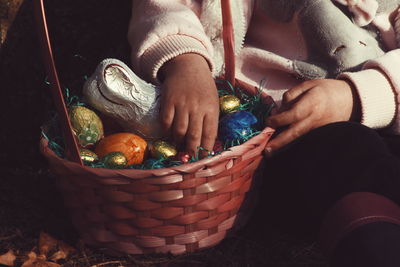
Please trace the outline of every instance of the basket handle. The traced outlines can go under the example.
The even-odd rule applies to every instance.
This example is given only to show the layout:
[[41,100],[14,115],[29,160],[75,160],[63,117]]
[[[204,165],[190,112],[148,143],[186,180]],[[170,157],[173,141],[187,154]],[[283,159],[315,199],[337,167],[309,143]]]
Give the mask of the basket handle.
[[66,142],[65,154],[68,159],[83,166],[83,163],[80,157],[79,148],[73,133],[71,123],[68,114],[56,68],[47,25],[44,5],[43,0],[34,0],[34,12],[38,31],[38,35],[42,51],[43,60],[50,84],[51,88],[52,96],[61,125],[64,138]]
[[234,87],[235,85],[235,52],[234,41],[232,16],[231,11],[230,4],[230,0],[221,0],[222,18],[223,25],[222,26],[222,30],[224,50],[225,72],[225,79],[230,82]]

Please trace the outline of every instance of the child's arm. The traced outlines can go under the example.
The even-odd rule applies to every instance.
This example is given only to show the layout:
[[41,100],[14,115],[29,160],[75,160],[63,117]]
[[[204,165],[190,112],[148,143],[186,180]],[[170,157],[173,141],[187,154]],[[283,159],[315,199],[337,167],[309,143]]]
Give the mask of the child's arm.
[[213,67],[212,56],[213,58],[213,47],[200,22],[199,17],[201,8],[199,1],[191,0],[182,1],[178,0],[133,0],[132,9],[132,15],[128,32],[128,40],[131,46],[131,57],[133,70],[144,79],[155,84],[160,84],[159,76],[159,71],[163,64],[179,55],[187,53],[195,53],[203,56],[206,60],[211,70]]
[[199,1],[159,0],[133,0],[133,6],[132,17],[129,29],[128,37],[132,50],[132,62],[135,72],[152,83],[162,85],[161,113],[161,119],[166,129],[172,136],[175,142],[179,144],[186,143],[186,150],[193,154],[199,146],[212,151],[217,132],[217,126],[219,110],[217,92],[212,75],[212,60],[213,50],[210,40],[206,35],[198,17],[201,9]]
[[362,71],[354,73],[345,73],[340,76],[351,81],[354,85],[360,98],[362,112],[361,123],[375,129],[388,127],[388,131],[395,134],[400,135],[400,53],[400,49],[395,49],[378,58],[369,61],[365,63]]

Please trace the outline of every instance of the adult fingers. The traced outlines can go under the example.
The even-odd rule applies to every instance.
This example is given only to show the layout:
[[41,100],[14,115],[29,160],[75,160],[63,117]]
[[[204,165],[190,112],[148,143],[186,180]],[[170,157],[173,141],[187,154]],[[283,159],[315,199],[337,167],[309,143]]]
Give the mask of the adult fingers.
[[186,150],[190,155],[194,155],[196,154],[201,143],[201,137],[203,129],[203,116],[200,115],[195,113],[194,115],[193,113],[189,115],[189,124],[185,139],[186,141]]
[[[203,124],[203,133],[201,139],[201,147],[207,150],[208,151],[212,151],[214,146],[217,135],[218,127],[218,115],[214,116],[209,114],[207,114],[204,119]],[[207,152],[206,153],[202,153],[201,152],[202,156],[206,156]]]

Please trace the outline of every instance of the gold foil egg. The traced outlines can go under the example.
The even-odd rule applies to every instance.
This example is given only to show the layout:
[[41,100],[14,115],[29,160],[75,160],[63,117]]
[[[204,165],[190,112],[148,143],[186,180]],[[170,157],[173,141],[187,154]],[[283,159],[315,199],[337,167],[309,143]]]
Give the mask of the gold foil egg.
[[167,142],[163,141],[155,141],[152,145],[150,150],[152,157],[159,159],[164,158],[168,158],[173,157],[177,155],[177,151],[175,147]]
[[95,112],[85,107],[81,106],[74,106],[69,109],[69,114],[72,127],[75,134],[77,136],[78,142],[82,147],[86,147],[94,144],[98,142],[102,137],[103,139],[104,133],[103,124],[101,120]]
[[93,152],[92,151],[87,149],[81,148],[80,151],[80,157],[83,161],[91,163],[95,162],[99,160],[98,156]]
[[114,169],[119,168],[123,168],[127,165],[128,161],[124,154],[121,152],[112,152],[108,154],[102,159],[104,164],[106,168]]
[[230,113],[236,111],[240,108],[240,99],[237,97],[233,95],[226,95],[219,98],[220,104],[220,109],[222,113]]

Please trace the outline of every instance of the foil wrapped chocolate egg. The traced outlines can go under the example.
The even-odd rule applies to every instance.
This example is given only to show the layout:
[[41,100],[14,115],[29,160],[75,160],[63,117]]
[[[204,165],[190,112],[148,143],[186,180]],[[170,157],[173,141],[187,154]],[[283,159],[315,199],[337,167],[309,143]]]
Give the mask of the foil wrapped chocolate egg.
[[152,143],[150,151],[152,156],[153,157],[159,159],[164,158],[166,158],[164,159],[173,157],[177,155],[177,151],[175,147],[167,142],[163,141],[156,141]]
[[128,161],[128,165],[135,164],[140,164],[144,161],[145,155],[147,148],[147,143],[144,139],[137,135],[130,133],[117,133],[108,136],[104,138],[98,143],[96,147],[95,152],[101,158],[112,152],[120,152],[124,154]]
[[119,168],[123,168],[127,165],[128,161],[123,152],[112,152],[108,154],[104,156],[104,157],[102,160],[106,168],[114,169]]
[[85,162],[92,163],[96,162],[100,159],[99,158],[93,151],[87,149],[81,148],[80,149],[80,156],[81,160]]
[[101,120],[95,112],[85,107],[81,106],[74,106],[69,109],[69,113],[71,124],[73,131],[77,138],[78,142],[82,147],[85,147],[96,144],[104,135],[103,125]]
[[241,103],[239,98],[233,95],[226,95],[219,98],[220,105],[220,109],[222,113],[229,113],[237,111],[240,107],[240,105]]
[[219,137],[224,141],[243,140],[250,136],[254,132],[252,126],[258,122],[257,118],[251,113],[246,111],[240,111],[232,113],[226,115],[220,120],[219,125]]
[[189,163],[191,158],[190,154],[189,154],[185,152],[179,152],[176,156],[176,160],[181,161],[183,163]]

